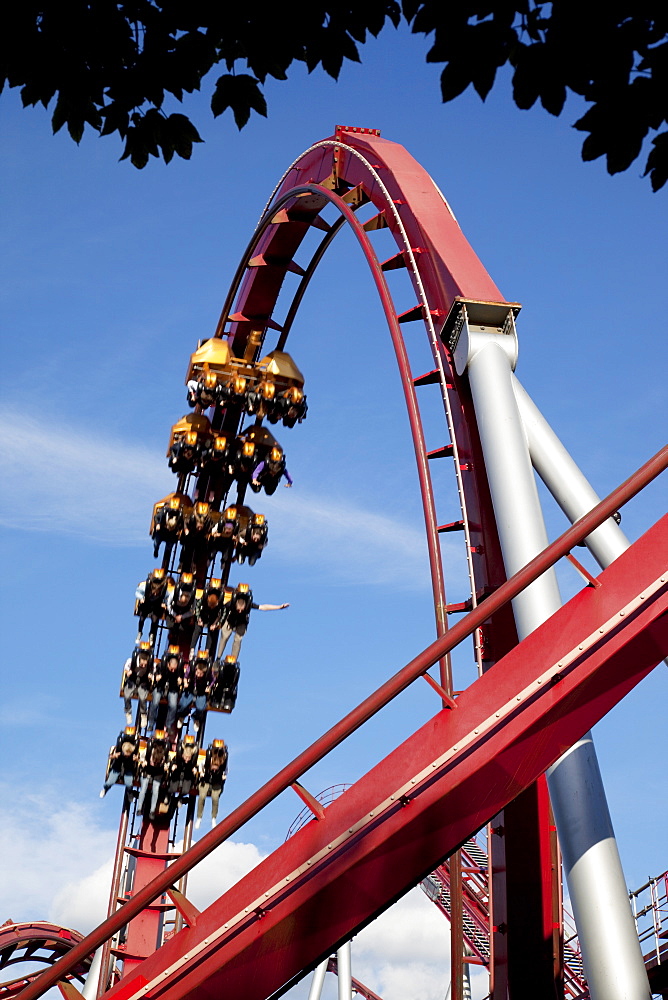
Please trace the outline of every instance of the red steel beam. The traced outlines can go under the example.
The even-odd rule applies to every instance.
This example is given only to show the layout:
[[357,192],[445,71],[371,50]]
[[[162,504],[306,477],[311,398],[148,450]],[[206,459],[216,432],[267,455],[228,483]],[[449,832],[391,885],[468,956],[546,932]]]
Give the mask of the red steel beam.
[[[362,725],[448,652],[466,638],[490,616],[518,594],[607,518],[665,469],[668,464],[668,445],[615,490],[458,623],[444,636],[435,641],[257,791],[205,836],[93,931],[65,957],[44,973],[21,993],[22,1000],[35,1000],[67,974],[75,964],[98,947],[233,834],[260,810]],[[485,679],[486,675],[460,696],[458,704]],[[510,652],[511,656],[533,640],[535,633]],[[610,573],[628,553],[624,553],[605,573]],[[461,708],[446,712],[454,718],[460,717]],[[628,551],[637,552],[638,541]],[[597,588],[596,594],[600,596],[605,588]],[[468,835],[480,827],[480,823],[470,830]],[[433,863],[423,874],[435,868]],[[350,894],[355,895],[354,884]],[[660,525],[666,527],[664,518]]]

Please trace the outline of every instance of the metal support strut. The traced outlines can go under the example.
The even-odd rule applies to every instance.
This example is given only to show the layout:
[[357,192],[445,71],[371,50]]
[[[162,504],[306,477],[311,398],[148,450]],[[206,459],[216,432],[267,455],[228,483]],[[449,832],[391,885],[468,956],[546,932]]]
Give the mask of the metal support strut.
[[[591,735],[587,734],[548,771],[548,782],[564,860],[564,866],[580,940],[592,1000],[649,1000],[650,990],[628,900],[628,896]],[[512,382],[513,337],[476,332],[470,335],[467,329],[467,368],[506,573],[511,577],[548,544],[526,437]],[[531,633],[560,607],[561,601],[554,571],[550,570],[514,599],[513,608],[520,641]]]

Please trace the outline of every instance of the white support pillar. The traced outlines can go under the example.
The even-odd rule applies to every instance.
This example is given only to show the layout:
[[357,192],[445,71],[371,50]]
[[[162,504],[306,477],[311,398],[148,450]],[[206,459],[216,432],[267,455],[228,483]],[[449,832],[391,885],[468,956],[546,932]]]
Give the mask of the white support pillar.
[[94,954],[85,983],[81,992],[85,1000],[93,1000],[97,997],[98,987],[100,977],[102,957],[104,949],[102,945]]
[[338,1000],[352,1000],[352,982],[351,959],[351,943],[348,941],[337,950],[337,960]]
[[[550,769],[548,782],[564,859],[564,864],[592,1000],[650,1000],[649,988],[591,736],[587,735]],[[512,368],[517,354],[514,336],[470,332],[466,323],[455,352],[459,374],[467,367],[501,547],[507,576],[513,575],[546,546],[547,538],[525,433],[512,384]],[[512,602],[518,633],[523,639],[556,611],[561,603],[554,570],[549,570]]]
[[[531,460],[536,471],[567,517],[574,522],[592,509],[601,500],[572,457],[519,381],[513,374],[512,382],[522,422],[526,433]],[[609,518],[585,539],[586,544],[601,567],[606,568],[631,544],[613,518]]]
[[328,965],[329,959],[327,958],[317,966],[314,971],[308,996],[308,1000],[320,1000]]

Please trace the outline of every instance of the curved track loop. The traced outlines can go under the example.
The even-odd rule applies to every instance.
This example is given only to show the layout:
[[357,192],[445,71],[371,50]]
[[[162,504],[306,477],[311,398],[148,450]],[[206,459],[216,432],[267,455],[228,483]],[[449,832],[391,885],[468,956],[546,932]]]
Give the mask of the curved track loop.
[[[373,275],[384,310],[399,367],[417,462],[424,512],[438,635],[447,631],[447,607],[433,489],[428,466],[428,455],[415,391],[416,385],[438,384],[450,439],[444,442],[443,454],[452,457],[461,509],[445,526],[463,532],[471,589],[468,608],[505,579],[468,389],[455,373],[449,351],[438,334],[457,298],[501,303],[505,301],[463,235],[447,203],[431,179],[401,146],[360,130],[339,130],[336,137],[314,145],[292,164],[277,187],[240,262],[215,333],[229,337],[236,354],[243,355],[251,330],[271,327],[280,331],[279,347],[283,346],[306,285],[344,219],[351,226]],[[311,226],[328,230],[307,269],[284,322],[273,314],[286,274],[295,267],[294,257]],[[401,327],[412,320],[423,321],[434,360],[433,372],[412,374]],[[383,271],[405,266],[417,296],[416,308],[398,316]],[[398,254],[381,265],[374,251],[369,233],[387,227],[396,242]],[[505,614],[503,623],[497,623],[497,645],[502,653],[516,641],[511,617]],[[318,214],[330,202],[342,215],[330,229]],[[371,202],[377,215],[363,224],[355,216],[356,211]],[[476,659],[481,670],[483,654],[476,642]],[[449,691],[447,671],[441,677]]]
[[[84,939],[81,933],[46,922],[15,923],[8,921],[0,927],[0,976],[9,968],[26,963],[38,963],[50,966],[67,954]],[[11,1000],[39,976],[42,970],[38,970],[19,977],[0,983],[0,1000]],[[90,967],[92,954],[85,958],[68,974],[67,979],[84,980]]]

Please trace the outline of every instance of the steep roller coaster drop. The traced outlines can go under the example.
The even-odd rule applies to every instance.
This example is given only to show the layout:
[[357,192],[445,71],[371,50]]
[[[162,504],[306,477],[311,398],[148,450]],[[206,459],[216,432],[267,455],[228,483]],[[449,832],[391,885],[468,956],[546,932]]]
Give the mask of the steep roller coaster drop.
[[[95,953],[84,994],[118,1000],[209,1000],[223,995],[258,1000],[282,993],[311,969],[318,968],[310,994],[317,996],[329,960],[359,930],[420,880],[451,920],[453,999],[462,997],[465,962],[487,965],[493,999],[591,997],[595,1000],[641,1000],[653,993],[668,997],[668,955],[658,936],[653,954],[642,959],[589,729],[668,654],[668,518],[663,518],[630,547],[613,516],[621,506],[668,465],[667,447],[601,503],[515,377],[519,304],[505,301],[467,242],[438,187],[404,149],[368,129],[338,128],[335,136],[313,145],[289,167],[273,193],[233,279],[215,334],[192,355],[190,372],[230,371],[261,381],[271,367],[282,391],[301,384],[285,344],[310,279],[340,228],[350,225],[374,278],[398,362],[416,457],[425,522],[438,639],[191,847],[193,800],[186,807],[183,854],[174,849],[179,808],[154,822],[138,814],[126,792],[121,820],[108,919],[85,938],[45,924],[25,933],[28,955],[46,941],[48,970],[0,988],[1,995],[34,1000],[56,983],[73,1000]],[[421,675],[440,698],[440,711],[382,762],[325,806],[299,783],[307,770]],[[202,913],[187,899],[187,872],[289,785],[301,796],[312,816],[282,846]],[[447,604],[439,535],[457,531],[463,540],[471,595],[463,604]],[[194,433],[207,422],[210,437],[237,438],[244,418],[240,402],[230,393],[202,416],[207,397],[180,431]],[[456,519],[439,525],[429,465],[444,458],[453,463],[460,503]],[[427,385],[439,387],[449,441],[427,452],[417,391]],[[534,468],[574,525],[548,546],[535,483]],[[573,904],[586,982],[563,941],[559,848]],[[463,692],[453,691],[449,652],[472,635],[478,678]],[[402,328],[422,323],[433,354],[434,369],[416,376],[410,367]],[[566,556],[585,577],[586,586],[562,608],[552,566]],[[212,487],[210,474],[199,469],[180,480],[177,494],[185,497],[188,483],[218,512],[230,483]],[[386,279],[387,271],[406,268],[417,302],[398,315]],[[569,550],[583,539],[604,571],[596,578],[579,565]],[[394,238],[398,252],[381,263],[373,250],[373,233],[383,228]],[[284,319],[274,315],[287,272],[300,278]],[[308,231],[324,233],[306,267],[294,259]],[[0,939],[0,967],[18,950],[18,924]],[[487,824],[487,857],[471,838]],[[200,584],[209,562],[192,562]],[[258,401],[256,429],[267,411]],[[332,223],[322,216],[333,208],[339,214]],[[175,569],[171,549],[164,569]],[[274,351],[264,344],[276,332]],[[438,663],[438,681],[427,671]],[[451,627],[449,616],[466,615]]]

